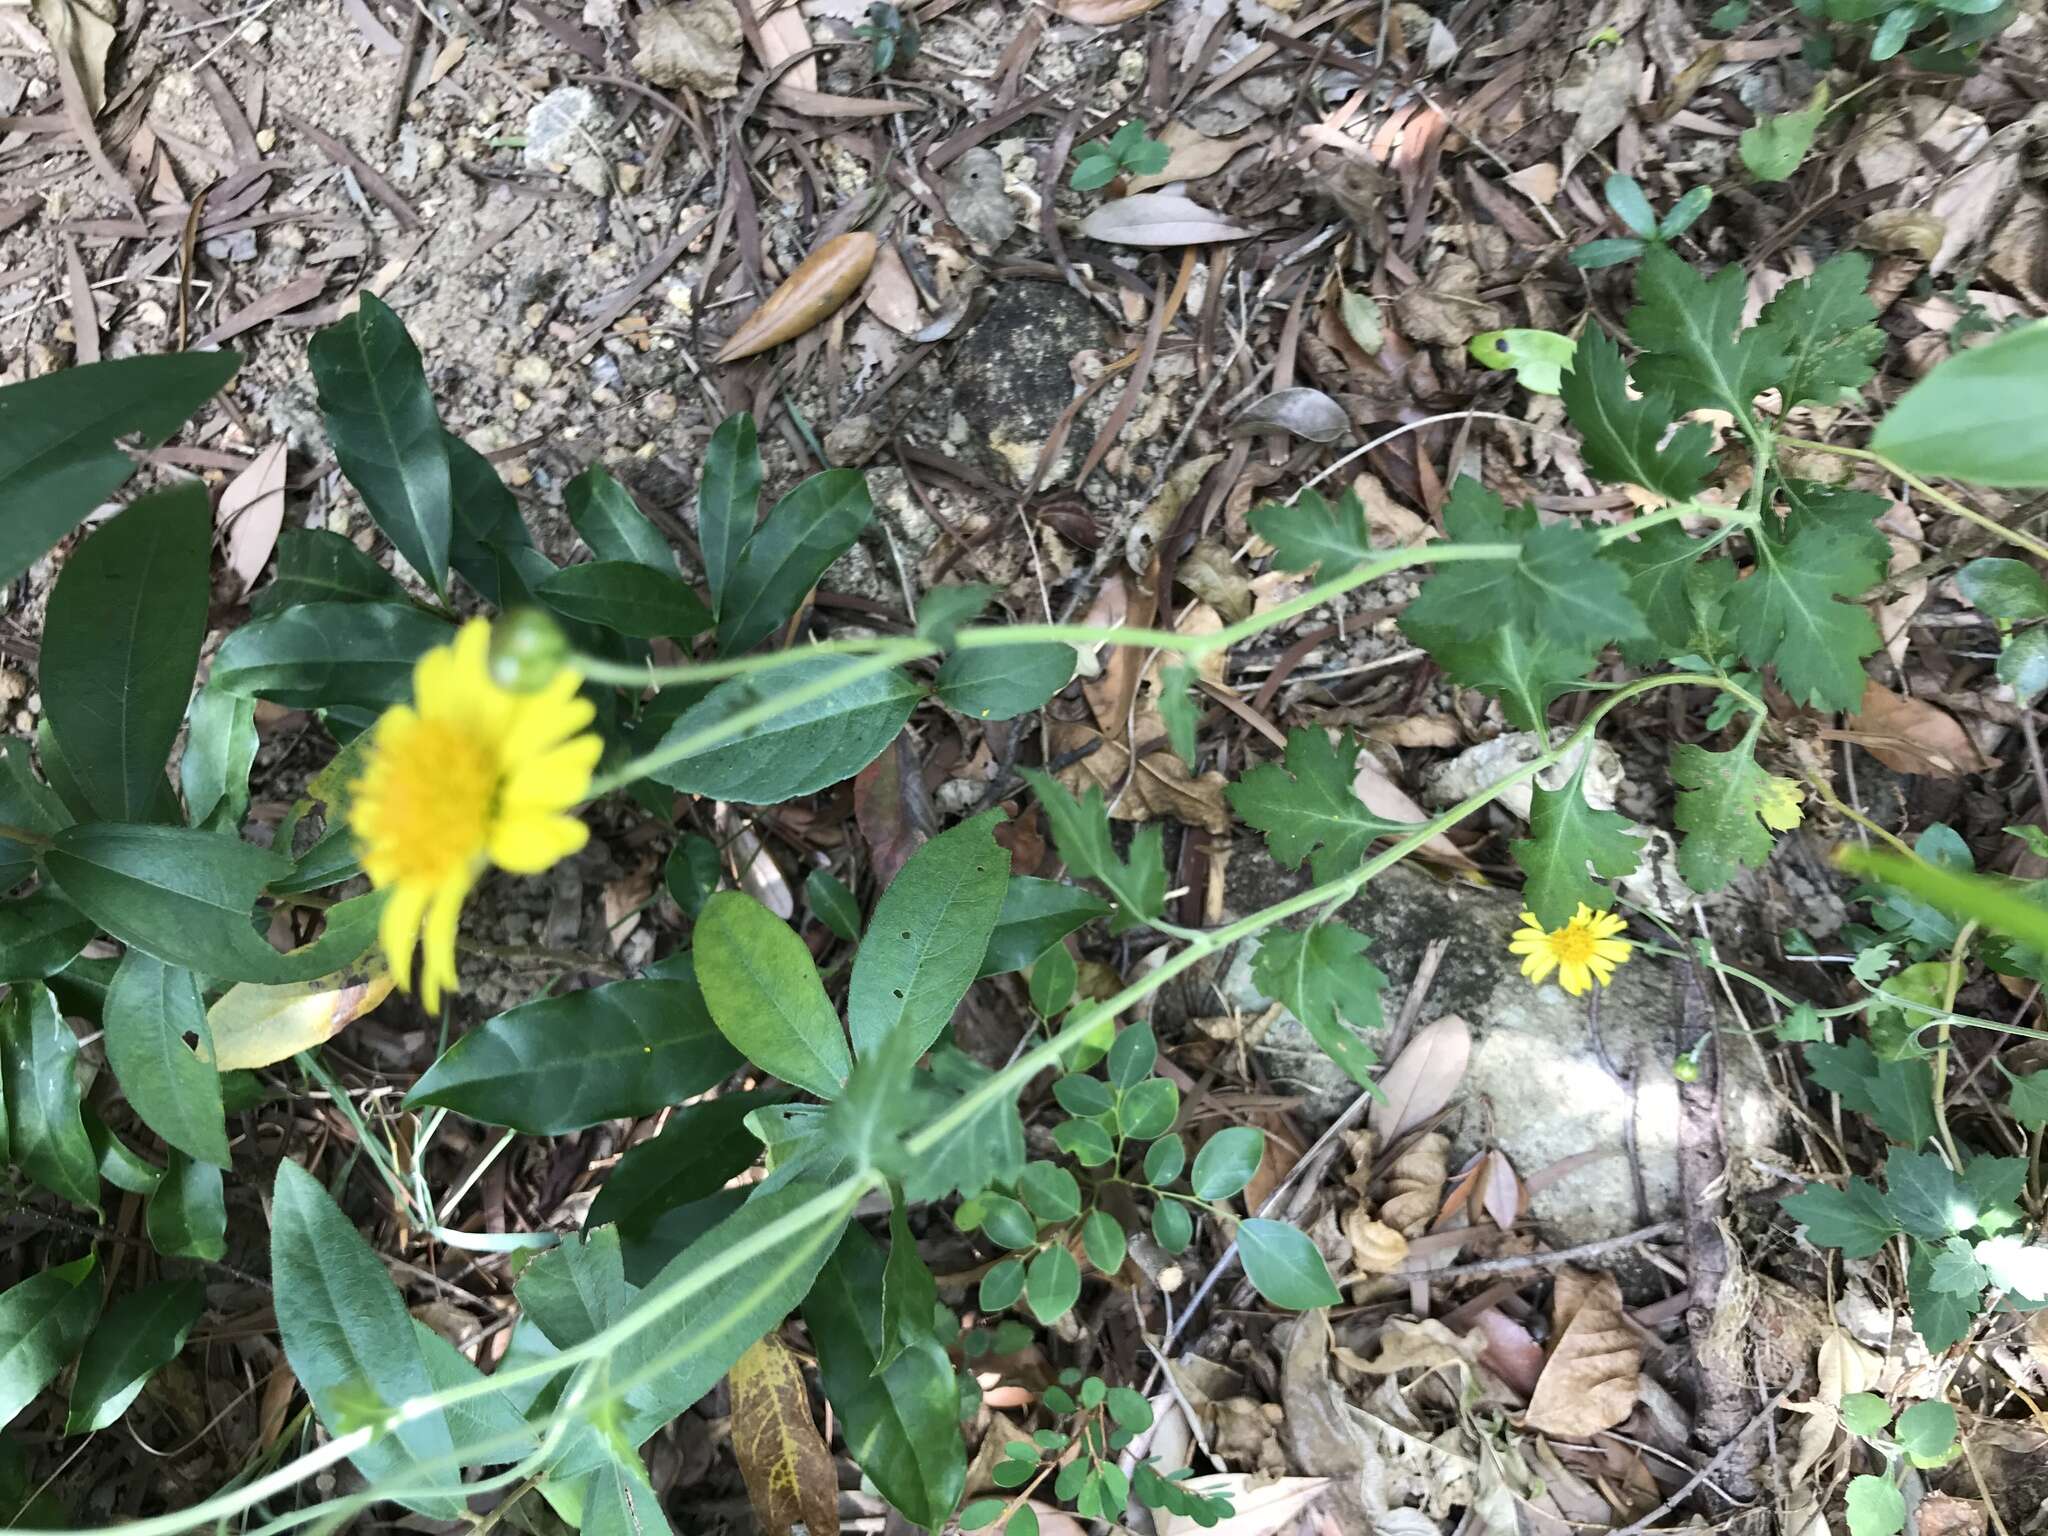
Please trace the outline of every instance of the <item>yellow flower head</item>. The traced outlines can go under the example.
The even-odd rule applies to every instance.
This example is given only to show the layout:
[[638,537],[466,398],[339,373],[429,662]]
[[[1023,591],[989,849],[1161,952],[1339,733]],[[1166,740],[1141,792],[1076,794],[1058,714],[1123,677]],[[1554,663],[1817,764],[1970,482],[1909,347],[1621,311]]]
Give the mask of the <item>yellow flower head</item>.
[[1512,937],[1510,952],[1522,957],[1521,973],[1533,984],[1542,982],[1555,969],[1560,986],[1571,996],[1583,995],[1592,984],[1608,985],[1615,969],[1630,958],[1632,944],[1619,936],[1626,926],[1622,918],[1612,912],[1596,913],[1582,902],[1569,922],[1555,931],[1546,931],[1530,911],[1521,914],[1525,926]]
[[578,693],[582,678],[563,668],[534,692],[515,693],[494,682],[489,667],[490,624],[478,618],[462,626],[452,644],[431,650],[415,664],[413,703],[390,707],[373,726],[363,774],[352,786],[350,824],[371,882],[390,894],[380,921],[379,940],[399,988],[409,990],[414,948],[423,947],[419,989],[426,1009],[437,1009],[442,988],[456,986],[455,940],[461,904],[489,864],[520,874],[537,874],[585,845],[588,828],[568,811],[586,797],[603,742],[587,730],[595,711]]

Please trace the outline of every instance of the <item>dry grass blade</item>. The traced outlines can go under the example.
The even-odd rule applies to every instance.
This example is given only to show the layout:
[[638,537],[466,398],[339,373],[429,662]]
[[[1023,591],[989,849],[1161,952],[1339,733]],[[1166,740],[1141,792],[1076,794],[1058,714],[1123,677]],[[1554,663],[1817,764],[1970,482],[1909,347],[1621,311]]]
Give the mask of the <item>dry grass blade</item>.
[[724,364],[753,356],[806,333],[838,311],[856,293],[872,269],[878,249],[877,237],[862,230],[831,238],[814,250],[734,332],[714,360]]
[[1053,8],[1058,14],[1071,20],[1098,26],[1114,26],[1142,15],[1158,6],[1162,0],[1055,0]]

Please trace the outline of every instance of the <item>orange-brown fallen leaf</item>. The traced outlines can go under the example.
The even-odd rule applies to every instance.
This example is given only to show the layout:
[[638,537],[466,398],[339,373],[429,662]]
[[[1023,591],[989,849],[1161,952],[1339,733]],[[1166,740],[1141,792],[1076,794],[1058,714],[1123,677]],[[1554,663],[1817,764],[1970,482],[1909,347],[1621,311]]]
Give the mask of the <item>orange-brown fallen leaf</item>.
[[745,359],[802,335],[836,313],[860,288],[872,269],[879,245],[875,236],[865,231],[852,231],[826,241],[809,255],[734,332],[714,360],[724,363]]
[[1984,771],[1992,766],[1960,723],[1944,710],[1917,698],[1903,697],[1869,680],[1859,713],[1847,717],[1845,732],[1822,732],[1831,739],[1844,739],[1861,745],[1883,764],[1897,772],[1951,778]]

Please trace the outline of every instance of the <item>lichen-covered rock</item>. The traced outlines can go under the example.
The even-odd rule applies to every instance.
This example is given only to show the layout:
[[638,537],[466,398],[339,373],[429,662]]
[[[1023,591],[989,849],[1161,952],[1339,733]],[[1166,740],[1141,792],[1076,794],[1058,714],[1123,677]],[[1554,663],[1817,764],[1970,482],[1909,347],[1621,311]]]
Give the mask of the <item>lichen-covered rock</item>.
[[[1579,1153],[1600,1156],[1535,1195],[1531,1213],[1560,1241],[1589,1241],[1631,1230],[1640,1224],[1627,1144],[1631,1118],[1650,1220],[1678,1215],[1676,1056],[1693,1042],[1681,1037],[1681,967],[1637,954],[1601,995],[1599,1031],[1609,1062],[1636,1080],[1633,1094],[1603,1067],[1589,1027],[1587,998],[1570,998],[1553,983],[1531,987],[1507,948],[1522,907],[1515,893],[1442,880],[1404,864],[1378,877],[1338,918],[1373,938],[1371,956],[1391,980],[1383,998],[1386,1019],[1396,1019],[1427,945],[1440,937],[1448,945],[1417,1022],[1457,1013],[1471,1025],[1474,1044],[1469,1070],[1445,1128],[1453,1143],[1452,1168],[1486,1146],[1498,1146],[1524,1179]],[[1276,1089],[1302,1096],[1301,1117],[1314,1127],[1328,1124],[1359,1090],[1284,1010],[1256,1050]],[[1741,1148],[1763,1149],[1775,1138],[1779,1112],[1754,1051],[1740,1034],[1723,1034],[1723,1101],[1732,1177],[1740,1189],[1747,1171]],[[1232,917],[1248,914],[1299,892],[1306,882],[1277,868],[1260,846],[1240,846],[1228,869],[1227,898]],[[1256,1016],[1271,1004],[1250,981],[1254,940],[1226,956],[1212,977],[1228,1007]],[[1190,1013],[1216,1013],[1216,991],[1186,992]]]
[[[968,447],[995,477],[1022,488],[1027,485],[1055,423],[1077,393],[1072,366],[1076,354],[1108,345],[1107,319],[1086,297],[1059,283],[1033,280],[1003,281],[990,307],[957,344],[949,381],[953,408],[967,422]],[[1062,458],[1046,476],[1046,484],[1056,479],[1077,442],[1084,450],[1093,435],[1077,427]]]

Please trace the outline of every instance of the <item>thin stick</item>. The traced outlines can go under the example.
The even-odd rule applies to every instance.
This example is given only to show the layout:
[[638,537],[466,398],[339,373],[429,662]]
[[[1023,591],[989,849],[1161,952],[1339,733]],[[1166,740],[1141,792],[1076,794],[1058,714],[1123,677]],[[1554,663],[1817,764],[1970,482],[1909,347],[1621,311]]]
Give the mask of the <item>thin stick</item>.
[[1545,1269],[1598,1257],[1617,1250],[1671,1236],[1678,1224],[1675,1220],[1664,1220],[1619,1236],[1582,1244],[1566,1249],[1477,1262],[1424,1273],[1422,1277],[1433,1283],[1448,1280],[1475,1279]]
[[1644,1517],[1610,1533],[1610,1536],[1642,1536],[1654,1523],[1672,1512],[1698,1487],[1710,1477],[1733,1450],[1763,1424],[1787,1401],[1791,1394],[1788,1390],[1772,1400],[1734,1436],[1724,1443],[1705,1464],[1664,1503]]

